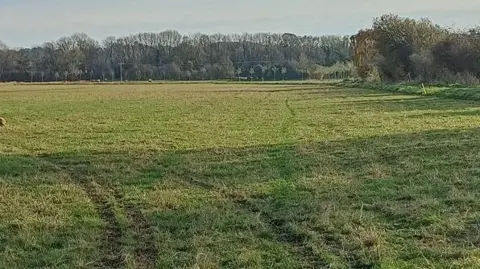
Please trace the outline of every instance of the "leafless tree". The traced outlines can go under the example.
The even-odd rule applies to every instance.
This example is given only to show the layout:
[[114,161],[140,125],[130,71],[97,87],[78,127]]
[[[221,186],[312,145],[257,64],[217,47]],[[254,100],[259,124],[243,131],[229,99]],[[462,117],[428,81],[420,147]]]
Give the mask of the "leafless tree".
[[236,71],[236,72],[238,79],[239,83],[241,80],[241,76],[240,78],[242,71],[241,67],[240,69],[239,67]]
[[[216,34],[212,35],[200,34],[182,36],[178,32],[169,30],[159,33],[140,33],[125,37],[108,37],[100,43],[82,33],[60,38],[58,41],[48,42],[41,46],[32,48],[10,49],[5,45],[0,45],[0,79],[5,80],[25,80],[25,74],[29,75],[32,70],[45,71],[44,81],[51,79],[58,80],[64,76],[66,80],[71,79],[105,78],[111,76],[111,69],[116,70],[120,78],[135,73],[135,79],[144,79],[149,76],[155,79],[190,79],[186,72],[191,71],[191,78],[214,79],[234,78],[239,68],[248,73],[250,68],[254,68],[255,72],[251,74],[251,81],[256,76],[262,75],[262,80],[271,79],[275,80],[279,70],[272,73],[270,68],[266,70],[260,68],[257,63],[268,66],[278,62],[286,62],[293,73],[297,69],[289,63],[299,62],[298,55],[302,53],[306,54],[312,62],[330,66],[338,62],[350,60],[351,45],[348,37],[334,36],[317,37],[311,36],[300,37],[293,34],[252,34],[232,35]],[[56,70],[61,70],[60,76],[53,75]],[[63,71],[69,71],[67,76]],[[264,61],[270,59],[271,63]],[[35,79],[30,76],[31,81]]]
[[255,70],[252,66],[249,70],[250,75],[251,79],[251,82],[253,82],[253,77],[255,73]]
[[274,66],[273,65],[272,70],[274,77],[274,81],[276,81],[276,75],[279,70],[280,69],[276,66]]
[[264,81],[265,73],[267,72],[268,68],[265,64],[264,66],[261,66],[262,79],[262,83]]
[[288,71],[286,67],[282,67],[281,71],[283,79],[283,81],[285,81],[285,77]]

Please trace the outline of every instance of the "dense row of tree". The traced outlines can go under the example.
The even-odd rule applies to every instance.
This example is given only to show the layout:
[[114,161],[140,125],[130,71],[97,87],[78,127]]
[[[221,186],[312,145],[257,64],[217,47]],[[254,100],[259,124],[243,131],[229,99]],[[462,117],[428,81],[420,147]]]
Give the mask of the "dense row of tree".
[[385,15],[374,20],[373,26],[369,29],[362,30],[356,35],[352,37],[353,55],[354,62],[358,75],[364,79],[390,81],[398,82],[403,81],[435,82],[446,83],[478,83],[480,76],[480,29],[473,29],[466,31],[456,31],[443,28],[425,19],[421,20],[415,20],[392,15]]
[[213,35],[197,34],[185,36],[171,30],[158,33],[142,33],[121,38],[109,37],[100,43],[84,34],[77,34],[44,44],[40,47],[12,49],[0,42],[0,81],[48,81],[71,80],[138,80],[155,79],[180,80],[225,79],[272,80],[310,78],[344,78],[352,76],[354,72],[362,78],[371,80],[474,83],[480,81],[480,28],[466,31],[455,31],[443,28],[425,19],[417,20],[391,15],[385,15],[375,19],[371,28],[362,30],[352,37],[340,36],[297,36],[293,34],[271,34],[267,33],[232,35],[217,34]]
[[[351,41],[350,37],[330,36],[298,36],[291,34],[268,34],[264,33],[236,35],[209,35],[199,34],[184,36],[175,31],[166,31],[159,33],[143,33],[121,38],[109,37],[100,43],[84,34],[78,34],[68,37],[64,37],[54,42],[48,42],[39,47],[30,48],[10,49],[0,41],[0,81],[45,81],[68,80],[139,80],[152,79],[189,80],[235,78],[261,80],[297,79],[303,77],[313,76],[319,66],[331,67],[351,60]],[[340,75],[351,75],[350,69]],[[340,74],[335,69],[334,74]]]

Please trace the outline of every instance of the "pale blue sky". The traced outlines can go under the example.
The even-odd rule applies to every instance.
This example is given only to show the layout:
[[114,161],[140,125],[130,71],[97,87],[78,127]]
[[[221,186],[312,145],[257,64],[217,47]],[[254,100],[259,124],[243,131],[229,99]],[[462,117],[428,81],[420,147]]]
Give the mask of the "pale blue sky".
[[184,34],[197,32],[212,33],[273,32],[291,32],[302,35],[307,34],[319,35],[324,34],[353,34],[358,30],[369,26],[373,18],[385,13],[392,13],[416,18],[427,17],[442,25],[458,27],[462,28],[480,24],[480,0],[458,0],[454,1],[434,0],[339,0],[335,1],[317,0],[296,0],[292,1],[274,0],[102,0],[0,0],[0,40],[12,47],[39,45],[46,41],[51,41],[76,32],[84,32],[99,40],[109,35],[120,36],[147,31],[161,31],[167,29],[175,29]]

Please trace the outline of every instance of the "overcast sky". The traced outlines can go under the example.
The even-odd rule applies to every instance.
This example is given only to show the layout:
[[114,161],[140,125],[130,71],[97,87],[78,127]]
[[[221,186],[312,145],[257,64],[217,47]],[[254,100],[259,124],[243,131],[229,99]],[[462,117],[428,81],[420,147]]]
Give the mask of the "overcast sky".
[[427,17],[442,25],[462,28],[480,24],[480,0],[458,0],[454,1],[438,0],[328,0],[295,0],[291,1],[277,0],[105,0],[0,0],[0,40],[12,47],[39,45],[46,41],[51,41],[76,32],[83,32],[99,40],[109,35],[122,36],[139,32],[162,31],[166,29],[175,29],[184,34],[197,32],[210,33],[275,32],[290,32],[298,34],[352,34],[361,28],[368,27],[376,16],[386,13],[392,13],[416,18]]

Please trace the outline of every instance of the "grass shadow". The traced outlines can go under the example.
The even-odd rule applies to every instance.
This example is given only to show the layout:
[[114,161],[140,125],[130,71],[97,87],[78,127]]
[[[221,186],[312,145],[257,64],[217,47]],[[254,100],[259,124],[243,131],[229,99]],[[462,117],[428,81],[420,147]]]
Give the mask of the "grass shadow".
[[415,115],[411,115],[407,117],[410,118],[423,118],[430,117],[428,118],[437,117],[447,118],[454,117],[460,117],[464,116],[469,117],[476,116],[480,116],[480,110],[468,110],[466,111],[448,111],[442,112],[444,111],[439,112],[429,113],[423,113]]
[[[147,266],[162,265],[242,268],[261,268],[273,263],[282,268],[317,268],[329,265],[356,268],[372,268],[389,265],[388,261],[410,265],[433,264],[439,265],[466,261],[480,244],[478,224],[480,173],[478,166],[480,146],[480,132],[477,128],[468,130],[427,132],[317,143],[272,145],[243,148],[224,148],[200,150],[136,152],[94,152],[66,153],[36,156],[19,156],[1,155],[0,177],[2,184],[20,188],[34,184],[28,179],[43,174],[66,175],[86,193],[104,224],[103,255],[112,258],[98,261],[107,268],[125,264],[125,257],[117,254],[131,248],[134,263]],[[122,211],[127,222],[123,225],[117,211]],[[6,244],[14,244],[7,235]],[[205,258],[197,253],[208,253]]]

